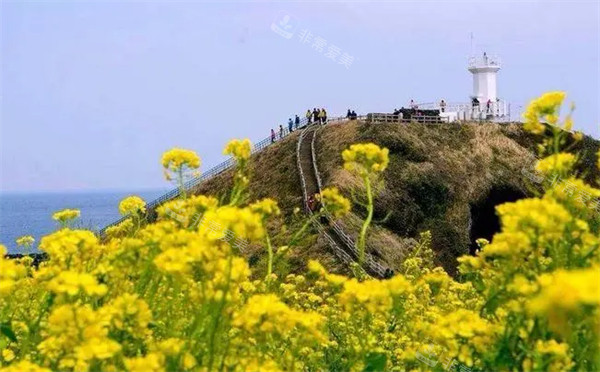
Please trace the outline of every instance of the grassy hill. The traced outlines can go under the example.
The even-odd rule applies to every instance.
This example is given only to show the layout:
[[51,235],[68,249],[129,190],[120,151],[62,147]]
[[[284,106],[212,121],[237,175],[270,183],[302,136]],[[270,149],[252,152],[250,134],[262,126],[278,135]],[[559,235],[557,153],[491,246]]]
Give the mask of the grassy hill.
[[[390,163],[376,197],[375,222],[368,239],[369,249],[395,269],[414,245],[420,232],[430,230],[438,262],[449,272],[455,272],[457,257],[474,249],[474,240],[481,237],[489,239],[499,226],[494,207],[504,202],[516,200],[536,193],[536,184],[528,176],[534,160],[536,138],[523,131],[520,124],[481,123],[432,125],[418,124],[372,124],[359,121],[350,123],[330,124],[319,130],[316,142],[317,162],[324,186],[337,185],[348,197],[360,193],[361,182],[342,168],[341,152],[351,144],[361,142],[372,142],[390,149]],[[293,210],[302,205],[302,194],[296,162],[296,147],[299,131],[253,156],[251,164],[250,200],[268,197],[278,200],[283,212],[281,219],[270,226],[277,243],[285,244],[290,236],[284,226],[295,227],[303,217]],[[345,269],[330,252],[326,243],[314,232],[292,252],[288,270],[301,271],[308,258],[317,258],[332,271],[343,272]],[[198,186],[193,192],[224,197],[232,184],[232,172],[226,172]],[[590,138],[585,138],[575,146],[584,154],[580,168],[590,183],[598,176],[594,167],[585,167],[586,161],[592,162],[599,143]],[[353,212],[341,222],[349,234],[356,237],[360,221],[366,212],[356,202]],[[249,252],[250,263],[261,265],[263,260],[262,249]]]

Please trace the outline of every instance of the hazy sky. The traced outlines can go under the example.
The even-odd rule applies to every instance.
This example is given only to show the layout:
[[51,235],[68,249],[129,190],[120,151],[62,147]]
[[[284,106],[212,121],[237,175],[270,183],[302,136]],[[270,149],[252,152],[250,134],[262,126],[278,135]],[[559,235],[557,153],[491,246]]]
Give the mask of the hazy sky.
[[[1,2],[1,50],[2,74],[0,191],[21,191],[164,188],[159,161],[161,153],[175,145],[196,150],[203,159],[204,170],[222,160],[221,149],[230,138],[248,137],[255,141],[268,135],[270,129],[309,107],[326,106],[331,115],[353,107],[359,113],[390,111],[414,99],[419,102],[468,100],[473,83],[465,65],[470,51],[470,32],[474,33],[476,49],[499,55],[504,65],[498,76],[499,97],[520,105],[545,91],[559,89],[567,91],[569,100],[577,102],[576,127],[599,138],[599,6],[597,1],[577,2],[508,1],[472,2],[330,2],[262,3],[185,1],[103,2]],[[292,36],[288,39],[270,28],[288,14]],[[322,53],[313,46],[319,37],[326,43]]]

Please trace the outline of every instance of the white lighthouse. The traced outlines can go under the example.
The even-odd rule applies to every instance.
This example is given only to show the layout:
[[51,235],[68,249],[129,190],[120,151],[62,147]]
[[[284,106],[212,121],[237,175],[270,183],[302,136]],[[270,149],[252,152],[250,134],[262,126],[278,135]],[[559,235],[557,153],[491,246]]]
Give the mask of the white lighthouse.
[[496,118],[504,117],[508,112],[506,103],[497,96],[497,74],[501,67],[500,59],[496,56],[488,56],[485,52],[480,56],[473,56],[469,58],[468,69],[472,74],[473,78],[473,92],[471,97],[472,101],[471,118],[486,119],[490,120]]
[[473,81],[473,90],[470,103],[462,102],[450,103],[443,101],[436,103],[418,103],[417,107],[423,109],[431,109],[440,111],[439,116],[444,120],[451,122],[458,120],[502,121],[510,117],[510,105],[504,100],[500,98],[497,93],[497,74],[501,67],[501,63],[499,58],[495,56],[488,56],[486,52],[483,55],[471,56],[468,61],[468,71],[472,73]]

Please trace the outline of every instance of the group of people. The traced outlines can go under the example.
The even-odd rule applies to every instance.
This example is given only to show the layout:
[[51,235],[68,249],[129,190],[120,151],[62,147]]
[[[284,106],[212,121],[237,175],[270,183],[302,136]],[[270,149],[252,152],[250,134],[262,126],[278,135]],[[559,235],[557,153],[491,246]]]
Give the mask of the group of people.
[[[477,97],[473,97],[472,100],[472,105],[473,109],[478,108],[480,107],[480,103]],[[486,103],[486,112],[489,113],[492,111],[492,100],[490,99],[488,99]],[[499,102],[499,98],[496,98],[496,102],[498,103]]]
[[[323,108],[319,109],[315,108],[311,111],[309,108],[306,113],[307,124],[317,123],[324,124],[327,122],[327,111]],[[288,130],[290,133],[296,130],[300,127],[300,118],[297,114],[293,120],[291,117],[288,120]],[[277,134],[275,129],[271,129],[271,143],[275,142],[277,138]],[[283,138],[285,134],[283,125],[279,124],[279,139]]]
[[327,113],[325,109],[323,108],[319,109],[315,108],[313,108],[313,110],[308,109],[305,115],[309,124],[316,123],[325,124],[327,121]]
[[355,120],[357,119],[357,115],[355,111],[353,110],[348,109],[346,117],[347,118],[351,120]]

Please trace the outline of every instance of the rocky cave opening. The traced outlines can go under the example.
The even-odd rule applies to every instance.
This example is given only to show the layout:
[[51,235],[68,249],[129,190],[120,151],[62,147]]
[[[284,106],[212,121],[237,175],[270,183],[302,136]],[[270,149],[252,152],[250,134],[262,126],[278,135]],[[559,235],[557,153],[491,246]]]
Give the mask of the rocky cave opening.
[[500,222],[495,209],[496,206],[507,202],[512,202],[526,197],[523,191],[515,187],[504,185],[492,187],[486,196],[470,206],[471,215],[470,238],[471,241],[469,250],[471,255],[474,255],[478,247],[476,240],[480,238],[484,238],[491,241],[494,234],[500,231]]

